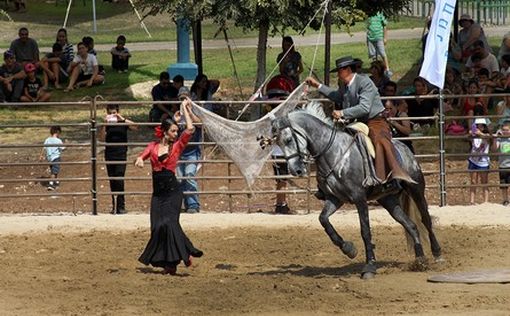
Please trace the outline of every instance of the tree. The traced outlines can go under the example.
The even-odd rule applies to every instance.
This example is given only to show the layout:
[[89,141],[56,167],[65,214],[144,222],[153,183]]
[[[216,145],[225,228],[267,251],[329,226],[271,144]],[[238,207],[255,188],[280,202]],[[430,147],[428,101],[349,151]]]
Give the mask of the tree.
[[[283,34],[288,27],[299,32],[304,28],[324,1],[320,0],[187,0],[138,0],[138,6],[152,15],[165,12],[170,13],[175,19],[185,17],[193,21],[209,18],[213,19],[220,28],[227,28],[227,23],[231,22],[245,30],[258,30],[257,60],[257,71],[255,83],[255,90],[259,88],[266,76],[266,52],[268,35]],[[388,16],[394,16],[409,4],[410,0],[332,0],[332,20],[335,24],[348,27],[372,14],[381,11]],[[311,25],[313,29],[318,29],[322,20],[322,12],[315,19]]]

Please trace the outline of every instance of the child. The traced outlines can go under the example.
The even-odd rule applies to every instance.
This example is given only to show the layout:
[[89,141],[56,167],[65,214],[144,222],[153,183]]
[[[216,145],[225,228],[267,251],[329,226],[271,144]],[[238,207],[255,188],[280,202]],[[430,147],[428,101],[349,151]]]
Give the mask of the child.
[[61,161],[61,154],[65,147],[55,146],[56,145],[62,145],[63,143],[59,137],[61,132],[60,126],[52,126],[50,129],[51,136],[46,139],[44,143],[45,146],[52,145],[53,146],[43,147],[39,160],[43,160],[44,153],[45,154],[47,161],[51,163],[50,167],[50,171],[52,176],[55,180],[49,182],[47,188],[49,190],[55,190],[59,185],[59,181],[56,180],[60,171],[60,166],[59,162]]
[[[488,172],[490,161],[490,157],[488,156],[489,150],[489,140],[490,134],[487,125],[487,120],[483,118],[476,118],[471,129],[471,136],[473,136],[472,143],[471,153],[476,154],[476,156],[470,156],[468,159],[468,170],[472,171],[470,174],[471,178],[470,199],[470,204],[474,206],[475,202],[476,187],[472,186],[476,184],[488,184]],[[488,187],[483,187],[482,189],[484,193],[484,202],[487,203],[489,198],[489,194]],[[475,115],[477,115],[477,111],[475,109]]]
[[50,100],[51,94],[43,90],[43,87],[40,79],[36,77],[35,73],[36,69],[35,65],[31,63],[27,63],[24,68],[24,70],[27,76],[24,81],[24,93],[20,98],[21,102],[45,102]]
[[[88,53],[94,55],[96,58],[97,60],[97,53],[95,49],[94,48],[94,40],[93,38],[89,36],[86,36],[82,38],[82,42],[87,48]],[[99,64],[98,65],[99,74],[103,76],[105,75],[105,70],[103,65]]]
[[[506,185],[510,184],[510,137],[510,121],[505,121],[502,126],[500,130],[499,129],[495,136],[500,136],[494,140],[493,146],[494,150],[498,150],[501,155],[498,157],[499,175],[501,185]],[[507,207],[510,203],[508,199],[508,191],[510,187],[506,186],[501,186],[501,191],[503,200],[502,204]]]
[[52,53],[48,53],[41,59],[40,66],[43,71],[43,81],[44,85],[42,89],[47,90],[50,81],[54,83],[56,89],[60,89],[61,75],[61,64],[63,57],[63,49],[60,43],[54,43],[52,47]]
[[64,91],[67,92],[73,90],[75,87],[96,85],[104,83],[104,76],[99,73],[99,67],[98,62],[95,56],[87,51],[87,47],[84,43],[80,42],[77,47],[78,47],[78,54],[74,58],[70,66],[70,78],[68,86]]
[[111,49],[112,61],[112,69],[116,70],[120,73],[124,72],[124,73],[128,71],[128,65],[129,59],[131,55],[129,51],[125,46],[126,40],[125,36],[121,35],[116,40],[117,45]]

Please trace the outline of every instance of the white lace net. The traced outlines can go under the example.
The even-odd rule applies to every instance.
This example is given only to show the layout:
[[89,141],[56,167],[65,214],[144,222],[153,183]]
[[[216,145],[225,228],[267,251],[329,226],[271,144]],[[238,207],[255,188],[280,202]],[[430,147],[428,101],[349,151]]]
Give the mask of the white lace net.
[[226,119],[197,105],[193,107],[194,113],[202,120],[204,128],[210,138],[218,144],[239,169],[249,187],[252,186],[267,160],[270,156],[272,151],[272,145],[262,149],[260,143],[257,139],[259,135],[271,137],[271,121],[276,117],[280,117],[284,116],[294,109],[305,95],[307,86],[306,83],[303,83],[290,94],[288,98],[270,112],[258,120],[251,122],[242,122]]

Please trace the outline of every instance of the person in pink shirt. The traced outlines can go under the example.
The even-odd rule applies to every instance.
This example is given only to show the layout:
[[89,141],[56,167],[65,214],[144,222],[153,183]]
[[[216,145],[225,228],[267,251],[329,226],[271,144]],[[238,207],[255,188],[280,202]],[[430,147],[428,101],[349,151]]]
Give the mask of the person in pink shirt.
[[170,118],[165,119],[156,129],[155,135],[159,140],[149,143],[140,156],[136,159],[135,166],[142,168],[145,160],[150,159],[152,168],[153,188],[150,211],[151,237],[145,249],[139,258],[140,263],[164,268],[163,274],[176,275],[177,266],[182,260],[186,266],[191,266],[191,257],[201,257],[204,253],[195,247],[183,231],[179,221],[183,195],[175,175],[175,171],[179,157],[193,135],[194,129],[190,115],[192,104],[191,99],[186,99],[181,106],[186,123],[186,130],[178,137],[178,124]]

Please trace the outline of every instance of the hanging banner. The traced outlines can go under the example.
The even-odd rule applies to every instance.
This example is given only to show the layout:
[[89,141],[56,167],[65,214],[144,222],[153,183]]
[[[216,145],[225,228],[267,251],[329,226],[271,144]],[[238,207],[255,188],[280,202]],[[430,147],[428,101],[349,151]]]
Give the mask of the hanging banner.
[[446,67],[447,63],[450,36],[452,20],[454,15],[456,0],[436,0],[434,14],[432,18],[431,25],[427,38],[424,56],[424,60],[419,75],[432,84],[442,89],[444,85]]

